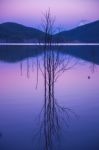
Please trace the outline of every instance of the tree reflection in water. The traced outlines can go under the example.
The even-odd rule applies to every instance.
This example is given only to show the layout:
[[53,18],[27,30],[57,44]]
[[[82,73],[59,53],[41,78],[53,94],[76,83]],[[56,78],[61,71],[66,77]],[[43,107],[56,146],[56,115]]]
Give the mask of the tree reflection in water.
[[43,119],[39,119],[41,120],[40,127],[40,131],[39,131],[42,138],[41,138],[43,145],[42,149],[45,150],[51,150],[53,149],[53,145],[56,140],[59,136],[60,130],[62,127],[63,123],[65,123],[65,127],[66,126],[70,125],[68,124],[72,115],[76,116],[76,115],[72,110],[72,109],[64,107],[59,105],[55,96],[55,83],[57,80],[62,74],[64,72],[71,69],[72,68],[76,65],[78,61],[75,62],[71,60],[72,57],[68,55],[64,57],[64,56],[62,57],[58,51],[55,52],[54,50],[50,48],[48,51],[48,48],[44,50],[43,67],[42,69],[41,65],[42,66],[39,62],[39,67],[36,67],[40,69],[43,75],[44,79],[44,103],[40,116]]
[[91,62],[90,68],[92,73],[94,73],[96,68],[96,64],[94,63],[96,58],[96,52],[93,48],[91,51],[92,64]]
[[[42,143],[38,145],[43,145],[38,149],[48,150],[52,150],[53,148],[54,143],[59,139],[61,131],[63,126],[68,127],[71,119],[72,115],[76,117],[78,116],[70,108],[62,106],[59,104],[57,99],[55,95],[55,84],[60,76],[66,71],[67,71],[73,68],[78,62],[78,60],[74,59],[72,56],[68,55],[62,55],[59,50],[56,50],[51,47],[51,45],[44,47],[43,57],[41,61],[37,55],[36,59],[36,63],[32,61],[32,69],[34,69],[33,62],[36,67],[37,71],[37,77],[36,88],[37,90],[39,75],[39,70],[40,70],[43,76],[44,82],[44,99],[43,103],[44,103],[41,111],[39,117],[40,122],[39,123],[39,130],[37,127],[37,132],[35,138],[36,143],[38,141]],[[27,74],[27,78],[29,78],[30,74],[30,68],[29,57],[26,62]],[[21,61],[20,66],[21,74],[22,76],[23,65]],[[37,145],[35,144],[34,144],[35,146]],[[40,141],[39,139],[40,137]]]
[[[36,89],[38,85],[39,71],[37,70],[40,70],[44,78],[44,102],[43,107],[40,114],[40,120],[39,125],[40,125],[37,136],[38,138],[38,133],[40,138],[39,144],[41,140],[41,144],[43,146],[39,148],[41,149],[46,150],[52,150],[54,146],[54,144],[58,139],[60,135],[63,125],[64,124],[67,128],[69,125],[69,123],[72,115],[74,115],[76,117],[78,116],[70,108],[66,107],[60,105],[57,100],[55,94],[55,84],[60,76],[66,71],[67,71],[73,68],[78,62],[78,61],[79,60],[75,61],[72,56],[68,55],[63,55],[57,50],[53,49],[51,45],[50,44],[46,46],[45,45],[43,56],[43,65],[42,63],[37,56],[36,64],[37,72],[37,78]],[[92,53],[92,62],[90,66],[91,72],[94,73],[96,67],[94,61],[95,63],[96,56],[95,51],[91,51]],[[29,77],[29,59],[27,59],[27,77]],[[20,65],[21,71],[21,75],[22,73],[22,62]],[[89,79],[92,77],[88,76],[88,80]],[[33,61],[32,63],[32,68],[33,66]]]
[[[95,49],[92,49],[90,53],[91,53],[90,58],[91,56],[92,62],[89,67],[92,74],[95,73],[96,69],[96,64],[94,63],[96,59],[97,56],[96,53]],[[88,79],[91,79],[91,75],[88,75]]]

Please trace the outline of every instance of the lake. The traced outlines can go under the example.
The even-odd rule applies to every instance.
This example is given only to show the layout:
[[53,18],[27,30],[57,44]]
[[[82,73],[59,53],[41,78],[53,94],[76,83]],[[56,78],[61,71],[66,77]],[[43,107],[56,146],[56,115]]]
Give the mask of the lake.
[[27,45],[15,46],[17,45],[1,45],[0,48],[0,150],[99,150],[99,46],[97,45],[88,46],[84,45],[74,46],[55,46],[43,48],[43,46]]

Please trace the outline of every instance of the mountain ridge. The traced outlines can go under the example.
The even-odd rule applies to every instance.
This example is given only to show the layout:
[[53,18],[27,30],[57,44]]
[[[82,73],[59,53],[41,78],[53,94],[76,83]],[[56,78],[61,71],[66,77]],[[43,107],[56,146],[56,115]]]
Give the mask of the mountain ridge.
[[59,40],[59,41],[64,42],[72,42],[70,41],[75,42],[99,42],[99,21],[94,21],[96,22],[93,22],[77,27],[68,31],[63,31],[59,33],[58,32],[55,36],[55,38],[56,40],[58,36]]
[[44,38],[44,32],[41,31],[37,29],[31,27],[27,27],[23,25],[15,23],[9,22],[1,24],[0,25],[0,39],[1,39],[7,42],[12,41],[17,42],[22,41],[20,42],[25,42],[25,40],[30,40],[32,43],[32,41],[36,41],[38,38],[38,41],[41,41],[42,38]]
[[[44,32],[38,29],[30,27],[27,27],[23,25],[17,23],[8,22],[0,24],[0,42],[44,42],[44,38],[45,34]],[[99,42],[99,21],[95,21],[75,28],[67,31],[63,31],[53,35],[53,42]]]

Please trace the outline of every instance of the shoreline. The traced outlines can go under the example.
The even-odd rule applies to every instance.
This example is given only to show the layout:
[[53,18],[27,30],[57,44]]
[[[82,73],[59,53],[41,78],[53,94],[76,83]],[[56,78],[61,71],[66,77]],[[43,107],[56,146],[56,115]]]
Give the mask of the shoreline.
[[[51,43],[51,47],[52,46],[99,46],[99,43]],[[44,46],[45,44],[45,43],[0,43],[0,46],[26,46],[24,45],[29,46]],[[46,45],[46,46],[50,46],[49,42],[48,44],[47,42]]]

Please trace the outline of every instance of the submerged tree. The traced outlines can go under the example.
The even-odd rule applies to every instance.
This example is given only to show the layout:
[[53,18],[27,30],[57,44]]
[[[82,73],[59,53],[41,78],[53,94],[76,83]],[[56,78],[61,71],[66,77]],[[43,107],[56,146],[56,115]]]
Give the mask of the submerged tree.
[[44,41],[45,41],[44,46],[43,69],[40,64],[39,62],[39,67],[36,67],[40,69],[43,75],[44,79],[44,104],[41,112],[41,116],[42,120],[41,123],[40,132],[43,137],[42,139],[43,147],[42,149],[45,150],[52,150],[55,139],[57,138],[59,134],[59,130],[61,129],[61,123],[64,122],[66,126],[68,126],[68,122],[71,114],[75,114],[71,109],[64,107],[60,106],[58,103],[56,98],[55,97],[55,83],[60,76],[63,72],[72,68],[77,63],[75,63],[71,65],[69,63],[71,62],[71,58],[70,56],[64,57],[66,58],[60,57],[60,53],[57,51],[55,52],[51,44],[54,30],[55,17],[53,17],[52,18],[51,13],[49,8],[44,15],[44,19],[43,17],[42,22],[43,31],[45,31],[45,37]]
[[[57,100],[57,99],[55,96],[55,84],[57,80],[65,71],[69,70],[76,65],[77,62],[71,63],[72,61],[71,57],[68,55],[64,56],[66,57],[61,56],[59,51],[54,49],[52,45],[53,35],[53,34],[55,30],[54,25],[55,21],[55,17],[53,17],[52,18],[50,9],[47,9],[49,10],[45,12],[43,16],[42,22],[42,26],[43,30],[45,33],[44,41],[43,54],[43,64],[41,64],[38,57],[37,58],[36,66],[37,70],[37,80],[36,89],[38,85],[38,80],[39,74],[38,70],[39,68],[44,78],[44,102],[42,110],[40,114],[40,121],[39,135],[41,136],[42,148],[40,146],[40,150],[52,150],[53,148],[54,142],[59,138],[59,134],[61,129],[61,126],[64,122],[65,126],[68,126],[71,117],[69,117],[73,114],[74,116],[75,114],[72,110],[72,109],[62,106],[61,107]],[[29,77],[29,60],[27,60],[27,77]],[[22,68],[22,63],[21,66],[20,68]]]

